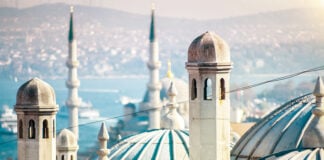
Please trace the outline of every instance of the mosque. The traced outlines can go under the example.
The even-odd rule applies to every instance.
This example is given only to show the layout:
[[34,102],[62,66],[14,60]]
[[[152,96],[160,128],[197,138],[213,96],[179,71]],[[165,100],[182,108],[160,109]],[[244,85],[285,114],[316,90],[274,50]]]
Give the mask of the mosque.
[[[150,37],[150,53],[147,65],[150,71],[150,77],[144,99],[140,106],[140,110],[144,111],[142,115],[128,117],[129,121],[134,120],[135,128],[140,128],[141,123],[148,119],[148,124],[144,124],[141,133],[136,134],[122,138],[112,148],[107,146],[110,139],[105,123],[102,124],[98,134],[98,143],[99,149],[97,153],[99,160],[118,159],[180,159],[207,160],[211,159],[226,160],[263,159],[267,160],[278,159],[324,159],[324,122],[323,118],[324,112],[324,85],[321,78],[318,78],[314,88],[313,94],[308,94],[291,100],[269,114],[251,128],[238,140],[234,146],[231,145],[230,100],[230,73],[233,64],[231,60],[229,47],[225,41],[213,32],[205,32],[193,40],[188,49],[188,58],[185,66],[188,72],[189,82],[186,86],[170,76],[172,72],[168,73],[169,77],[165,82],[159,78],[159,69],[161,65],[158,54],[158,43],[155,35],[154,22],[154,9],[152,15]],[[73,9],[71,11],[69,38],[69,55],[66,64],[69,69],[66,85],[69,89],[69,95],[66,104],[69,108],[69,129],[64,129],[56,136],[56,114],[59,108],[56,102],[54,89],[50,85],[38,78],[33,78],[22,85],[17,92],[15,110],[17,114],[18,138],[18,160],[76,160],[78,148],[78,107],[80,102],[78,96],[78,89],[80,82],[77,76],[77,68],[79,63],[77,59],[76,42],[73,30]],[[123,130],[127,131],[126,125]],[[189,118],[184,118],[187,114]]]

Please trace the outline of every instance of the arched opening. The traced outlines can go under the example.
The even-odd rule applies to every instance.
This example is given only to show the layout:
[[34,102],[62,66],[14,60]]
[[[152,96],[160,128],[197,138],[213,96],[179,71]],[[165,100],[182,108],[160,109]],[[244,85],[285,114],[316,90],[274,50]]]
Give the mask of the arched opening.
[[196,80],[194,79],[192,80],[191,93],[191,100],[195,100],[197,97],[197,87]]
[[64,160],[65,158],[63,154],[61,157],[61,160]]
[[34,120],[30,120],[29,122],[28,133],[28,138],[31,139],[35,139],[35,124]]
[[42,135],[43,138],[48,138],[49,136],[49,134],[48,123],[46,119],[44,120],[43,120]]
[[22,120],[19,120],[19,130],[18,128],[19,132],[18,130],[19,138],[23,138],[23,124]]
[[53,125],[52,123],[53,127],[53,137],[54,139],[56,134],[55,131],[55,120],[53,120]]
[[220,91],[221,95],[220,96],[220,100],[225,100],[226,96],[225,89],[225,80],[222,78],[220,81]]
[[211,79],[207,78],[204,83],[204,100],[212,100],[212,83]]
[[70,159],[73,160],[73,155],[72,156],[71,154]]

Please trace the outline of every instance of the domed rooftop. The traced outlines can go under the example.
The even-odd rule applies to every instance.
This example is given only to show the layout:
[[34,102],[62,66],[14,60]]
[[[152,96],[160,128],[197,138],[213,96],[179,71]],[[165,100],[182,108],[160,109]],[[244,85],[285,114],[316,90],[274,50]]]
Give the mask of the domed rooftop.
[[[178,93],[177,97],[177,101],[180,103],[183,102],[188,101],[189,94],[188,85],[185,81],[182,80],[177,78],[172,78],[166,77],[162,79],[161,78],[161,83],[162,87],[160,91],[160,98],[161,100],[165,100],[169,99],[168,94],[168,90],[170,86],[171,82],[172,81],[177,87]],[[150,98],[148,90],[145,93],[143,100],[143,103],[148,103],[150,100]]]
[[291,159],[310,160],[314,160],[319,159],[317,160],[324,159],[324,149],[322,148],[314,148],[312,149],[298,149],[287,151],[282,152],[278,153],[262,158],[260,159],[263,160],[284,160]]
[[75,136],[71,131],[67,129],[63,129],[58,135],[56,141],[57,139],[57,147],[59,148],[74,147],[78,147],[77,142],[77,140]]
[[[311,113],[316,106],[315,102],[315,98],[312,94],[308,94],[292,100],[286,103],[274,111],[264,118],[243,135],[241,139],[235,145],[231,152],[231,159],[258,159],[265,156],[276,153],[295,149],[312,148],[316,148],[321,141],[316,143],[311,143],[309,142],[317,141],[319,137],[324,135],[323,133],[324,131],[318,132],[314,134],[314,129],[317,123],[320,123],[314,114]],[[324,143],[322,143],[322,147],[324,147]],[[315,135],[315,136],[310,137],[310,135]]]
[[53,108],[53,104],[56,107],[55,93],[53,89],[50,85],[43,81],[37,78],[33,78],[22,85],[19,89],[17,93],[16,102],[16,106],[27,106],[32,108],[36,107],[43,108]]
[[122,140],[117,144],[110,149],[111,150],[109,158],[113,160],[126,159],[159,159],[163,160],[174,159],[179,159],[183,160],[185,159],[189,159],[189,135],[188,131],[184,130],[151,130],[137,135],[131,136]]
[[225,41],[220,37],[214,33],[212,32],[206,32],[196,38],[190,45],[188,51],[188,62],[191,63],[203,63],[210,62],[208,63],[230,62],[230,54],[229,47]]

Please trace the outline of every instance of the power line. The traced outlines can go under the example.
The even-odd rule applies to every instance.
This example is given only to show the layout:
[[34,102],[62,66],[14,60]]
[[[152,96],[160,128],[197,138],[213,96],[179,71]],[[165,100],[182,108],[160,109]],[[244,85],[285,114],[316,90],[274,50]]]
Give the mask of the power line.
[[[83,123],[76,126],[66,127],[68,128],[62,128],[56,131],[56,133],[59,133],[60,132],[64,129],[71,129],[71,128],[83,126],[96,123],[110,120],[119,118],[124,117],[129,115],[133,115],[135,113],[141,113],[146,112],[148,111],[158,109],[156,108],[151,108],[149,109],[143,110],[132,113],[126,114],[121,115],[107,118],[98,120],[96,121],[92,121],[87,123]],[[2,142],[0,142],[0,146],[11,142],[17,141],[17,138],[14,139]]]
[[249,89],[260,86],[266,84],[278,81],[289,79],[300,75],[303,74],[307,73],[312,72],[323,70],[324,70],[324,66],[321,66],[313,68],[310,69],[295,73],[284,76],[269,80],[258,83],[255,84],[242,87],[231,90],[228,92],[226,93],[231,93],[235,92]]
[[[265,84],[274,82],[284,80],[298,76],[302,74],[323,70],[324,70],[324,66],[321,66],[313,68],[310,69],[295,73],[284,76],[269,80],[258,83],[255,84],[242,87],[231,90],[228,92],[226,93],[231,93],[235,92],[249,89],[260,86]],[[135,113],[141,113],[156,109],[158,108],[150,108],[150,109],[138,111],[133,113],[127,114],[122,115],[108,118],[95,121],[93,121],[86,123],[80,124],[77,126],[76,126],[69,127],[65,129],[71,129],[71,128],[83,126],[95,123],[106,121],[119,118],[130,115],[132,115]],[[1,145],[12,142],[17,141],[17,138],[11,140],[3,142],[0,142],[0,146]],[[66,128],[63,128],[64,129],[59,129],[59,130],[55,132],[57,133],[61,131]]]

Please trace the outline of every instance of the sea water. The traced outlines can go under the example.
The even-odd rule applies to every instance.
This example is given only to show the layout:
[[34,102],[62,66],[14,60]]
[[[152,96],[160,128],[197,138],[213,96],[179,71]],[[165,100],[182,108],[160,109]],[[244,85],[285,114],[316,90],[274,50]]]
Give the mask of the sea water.
[[[105,120],[107,127],[115,122],[118,118],[122,118],[122,109],[123,105],[120,101],[120,97],[128,97],[140,101],[144,95],[145,90],[146,88],[147,78],[109,78],[105,79],[81,79],[81,85],[79,89],[79,95],[84,102],[90,102],[94,108],[100,112],[100,119],[79,119],[79,154],[96,154],[95,149],[98,145],[97,137],[102,120]],[[12,109],[16,101],[16,94],[19,87],[29,79],[19,80],[17,82],[10,80],[0,80],[0,107],[4,105],[9,105]],[[0,160],[10,158],[17,159],[17,136],[14,134],[0,133]],[[64,109],[65,100],[67,99],[68,91],[65,85],[65,79],[43,79],[47,82],[54,88],[56,95],[56,100],[61,110]],[[57,115],[57,133],[62,129],[68,127],[68,117],[59,111]],[[0,111],[2,111],[2,107]]]

